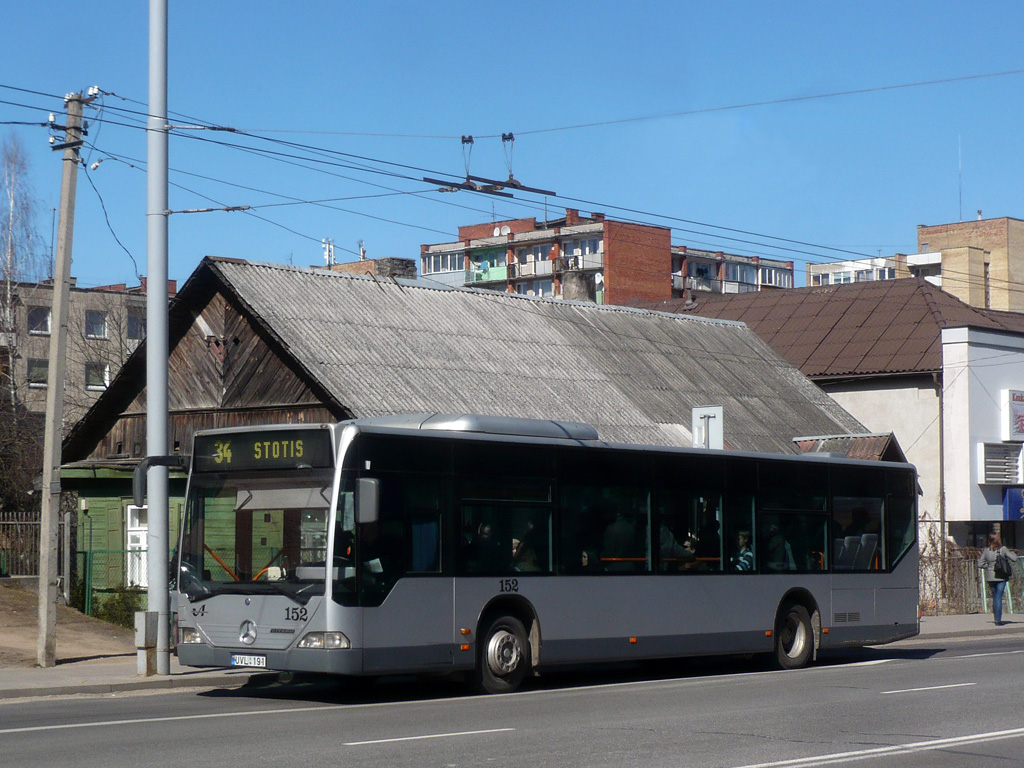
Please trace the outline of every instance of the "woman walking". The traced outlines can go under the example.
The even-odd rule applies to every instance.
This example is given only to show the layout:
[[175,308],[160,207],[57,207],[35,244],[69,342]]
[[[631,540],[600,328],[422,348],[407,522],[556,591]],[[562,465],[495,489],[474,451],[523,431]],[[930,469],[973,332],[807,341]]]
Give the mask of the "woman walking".
[[1003,625],[1002,616],[1003,598],[1010,574],[998,572],[996,566],[997,559],[1002,554],[1009,562],[1009,566],[1018,559],[1017,555],[1004,546],[999,534],[993,532],[988,535],[988,547],[982,551],[978,559],[978,567],[984,570],[986,582],[991,585],[993,594],[993,612],[995,625],[999,626]]

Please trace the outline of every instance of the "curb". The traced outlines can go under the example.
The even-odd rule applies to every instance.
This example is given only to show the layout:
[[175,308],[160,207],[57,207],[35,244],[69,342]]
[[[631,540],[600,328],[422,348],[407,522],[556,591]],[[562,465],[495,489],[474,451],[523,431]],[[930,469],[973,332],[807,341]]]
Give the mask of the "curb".
[[174,676],[156,676],[134,680],[112,682],[76,683],[71,682],[60,684],[0,689],[0,700],[52,696],[64,696],[78,694],[109,694],[128,691],[226,687],[237,688],[249,685],[250,677],[217,675],[198,677]]

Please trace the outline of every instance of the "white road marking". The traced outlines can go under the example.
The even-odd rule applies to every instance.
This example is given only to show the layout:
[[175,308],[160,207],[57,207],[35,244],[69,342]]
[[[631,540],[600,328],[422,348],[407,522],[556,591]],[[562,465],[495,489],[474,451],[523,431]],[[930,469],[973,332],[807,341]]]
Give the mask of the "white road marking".
[[402,742],[443,738],[486,734],[515,731],[517,729],[511,728],[500,728],[494,729],[444,733],[383,739],[343,743],[343,746],[358,746]]
[[939,750],[970,744],[1018,738],[1024,737],[1024,728],[976,734],[959,737],[941,739],[853,751],[821,755],[740,766],[734,768],[800,768],[844,763],[889,756]]
[[885,695],[903,693],[909,693],[944,689],[966,687],[977,685],[977,683],[971,682],[966,683],[941,685],[916,688],[885,691],[881,692],[881,695]]
[[214,713],[199,715],[186,715],[128,719],[88,722],[84,722],[2,729],[0,735],[18,733],[98,727],[104,727],[166,722],[266,715],[274,715],[292,713],[336,710],[344,707],[337,706],[312,706],[310,707],[288,708],[242,712]]

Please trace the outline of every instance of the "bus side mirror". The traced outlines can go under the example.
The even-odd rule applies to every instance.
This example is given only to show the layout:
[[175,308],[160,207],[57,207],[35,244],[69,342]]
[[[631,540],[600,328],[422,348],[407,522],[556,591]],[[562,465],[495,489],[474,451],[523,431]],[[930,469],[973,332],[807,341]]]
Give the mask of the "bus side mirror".
[[183,470],[187,470],[189,465],[189,456],[178,455],[152,456],[147,456],[140,461],[133,473],[133,499],[134,505],[139,507],[143,506],[147,492],[147,471],[152,466],[164,466]]
[[356,496],[356,522],[361,523],[373,523],[377,521],[379,508],[379,479],[361,478],[357,481]]

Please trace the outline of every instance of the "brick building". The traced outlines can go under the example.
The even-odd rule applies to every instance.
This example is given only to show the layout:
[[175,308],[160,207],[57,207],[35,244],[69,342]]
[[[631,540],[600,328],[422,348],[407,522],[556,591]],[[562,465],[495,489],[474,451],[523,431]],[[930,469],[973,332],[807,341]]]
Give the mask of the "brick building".
[[620,304],[633,299],[660,300],[683,296],[688,292],[739,293],[766,287],[793,287],[793,263],[672,246],[670,228],[612,220],[597,212],[587,216],[574,209],[566,209],[565,217],[538,223],[534,217],[459,227],[458,242],[421,246],[420,278],[450,286],[473,286],[527,295],[544,296],[609,304]]
[[968,304],[975,307],[1024,312],[1024,220],[1006,217],[982,220],[980,210],[978,220],[931,226],[922,225],[917,228],[918,254],[907,257],[912,271]]

